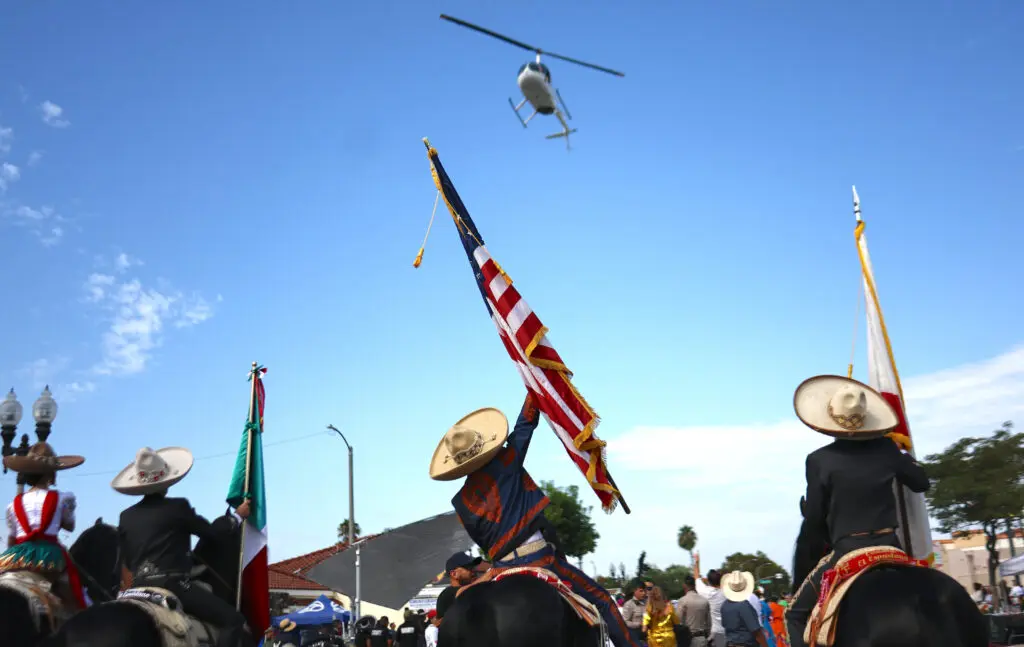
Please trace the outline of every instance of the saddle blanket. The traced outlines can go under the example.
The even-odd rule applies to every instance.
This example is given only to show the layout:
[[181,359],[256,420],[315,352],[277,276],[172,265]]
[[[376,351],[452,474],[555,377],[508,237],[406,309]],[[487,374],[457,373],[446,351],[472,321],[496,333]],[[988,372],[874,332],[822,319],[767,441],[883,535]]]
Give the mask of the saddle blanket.
[[563,581],[552,571],[539,567],[525,566],[502,569],[492,578],[494,582],[512,576],[533,576],[551,585],[578,615],[583,620],[593,627],[603,626],[603,621],[597,608],[591,603],[572,590],[571,584]]
[[28,571],[8,571],[0,574],[0,587],[15,591],[25,598],[29,604],[37,631],[44,631],[42,623],[44,618],[48,621],[50,630],[54,632],[67,617],[62,602],[52,591],[52,585],[50,581],[41,575]]
[[877,567],[895,565],[913,567],[929,567],[928,561],[914,559],[898,548],[886,546],[874,546],[853,551],[841,557],[834,567],[823,573],[818,600],[811,614],[809,622],[804,632],[804,641],[809,645],[818,645],[822,647],[832,647],[835,639],[839,606],[850,587],[861,575]]
[[216,637],[211,629],[196,619],[186,614],[180,600],[170,591],[156,587],[138,587],[119,592],[117,603],[132,604],[146,612],[152,619],[163,635],[163,647],[213,647],[216,641]]

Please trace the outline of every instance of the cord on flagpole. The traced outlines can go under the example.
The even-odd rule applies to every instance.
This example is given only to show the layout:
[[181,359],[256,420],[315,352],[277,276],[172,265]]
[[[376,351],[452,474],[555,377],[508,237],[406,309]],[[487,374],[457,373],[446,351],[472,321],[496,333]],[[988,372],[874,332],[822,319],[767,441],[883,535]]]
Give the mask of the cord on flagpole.
[[436,215],[436,211],[439,203],[441,193],[439,189],[435,196],[435,200],[425,237],[416,257],[413,264],[413,268],[418,268],[422,261],[425,249],[425,246],[429,237],[434,220]]

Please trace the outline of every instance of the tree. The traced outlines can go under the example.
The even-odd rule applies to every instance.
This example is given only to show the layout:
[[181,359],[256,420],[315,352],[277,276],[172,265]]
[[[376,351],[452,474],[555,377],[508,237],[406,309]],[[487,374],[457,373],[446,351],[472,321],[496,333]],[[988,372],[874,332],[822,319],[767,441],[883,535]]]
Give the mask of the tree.
[[618,568],[619,578],[624,587],[628,585],[627,579],[627,575],[625,567],[623,562],[620,562]]
[[646,551],[642,551],[639,556],[636,569],[635,578],[641,578],[645,577],[650,568],[646,560]]
[[691,569],[686,566],[674,564],[662,569],[652,564],[646,574],[646,578],[662,590],[667,599],[677,599],[683,596],[684,592],[684,585],[685,577],[691,574]]
[[697,542],[697,535],[692,526],[684,525],[679,528],[677,539],[678,546],[690,555],[691,565],[693,562],[693,552]]
[[[348,520],[347,518],[339,524],[337,532],[338,538],[341,543],[349,543],[348,532]],[[354,523],[353,529],[355,534],[353,541],[361,535],[361,529],[358,523]]]
[[791,579],[787,571],[761,551],[751,554],[737,552],[727,556],[720,569],[725,574],[735,571],[746,571],[751,573],[755,578],[757,585],[763,587],[767,595],[773,595],[780,596],[790,589]]
[[545,510],[545,516],[554,527],[559,541],[559,546],[565,555],[581,559],[595,550],[599,535],[591,519],[592,507],[584,505],[579,497],[579,491],[577,485],[571,485],[565,488],[559,488],[549,481],[543,481],[540,486],[550,500],[550,504]]
[[1021,516],[1021,502],[1024,498],[1024,433],[1013,433],[1013,422],[1006,422],[988,438],[966,437],[957,441],[940,453],[926,456],[924,466],[931,481],[931,488],[927,494],[931,516],[937,520],[941,531],[955,533],[980,526],[985,533],[988,556],[989,585],[995,590],[999,556],[995,545],[999,527]]

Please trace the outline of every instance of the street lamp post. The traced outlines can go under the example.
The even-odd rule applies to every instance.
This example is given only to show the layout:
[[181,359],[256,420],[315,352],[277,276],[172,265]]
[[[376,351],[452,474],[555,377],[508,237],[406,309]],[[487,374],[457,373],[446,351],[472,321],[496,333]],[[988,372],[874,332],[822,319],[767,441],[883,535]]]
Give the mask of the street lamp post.
[[347,541],[349,548],[355,544],[356,552],[355,564],[356,578],[356,586],[355,597],[352,605],[353,625],[361,616],[361,578],[360,549],[359,543],[355,543],[354,498],[353,448],[341,431],[329,423],[326,428],[337,433],[346,445],[348,454],[349,490],[349,513],[348,518]]
[[[0,404],[0,437],[3,441],[2,450],[2,456],[24,456],[28,454],[29,448],[29,438],[27,434],[22,434],[20,444],[15,448],[13,444],[17,427],[21,420],[23,412],[23,407],[18,401],[13,387]],[[32,412],[36,423],[35,432],[39,442],[46,442],[52,430],[52,424],[56,416],[58,408],[47,385],[40,396],[33,405]],[[25,475],[19,474],[17,479],[18,493],[23,493],[25,486]],[[6,466],[3,471],[7,472]]]

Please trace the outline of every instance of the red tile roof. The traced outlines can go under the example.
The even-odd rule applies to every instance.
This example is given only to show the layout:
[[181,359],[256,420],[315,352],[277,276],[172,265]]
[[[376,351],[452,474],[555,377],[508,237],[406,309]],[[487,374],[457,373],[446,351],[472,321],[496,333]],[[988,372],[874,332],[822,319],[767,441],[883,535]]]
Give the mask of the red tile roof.
[[[291,558],[269,565],[269,580],[271,589],[284,590],[321,590],[325,591],[330,589],[304,577],[306,573],[329,558],[348,548],[349,544],[340,542],[330,546]],[[370,540],[380,535],[369,535],[359,539]]]

